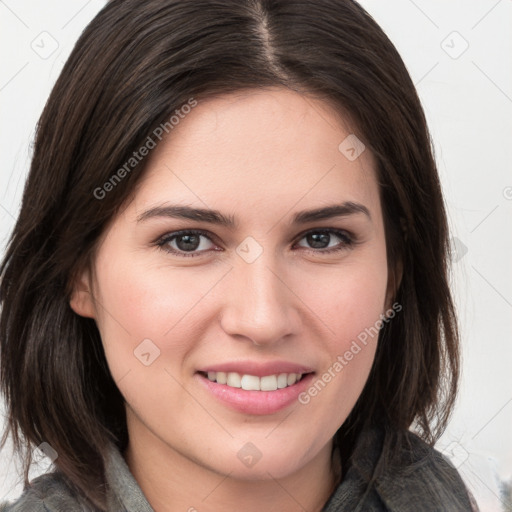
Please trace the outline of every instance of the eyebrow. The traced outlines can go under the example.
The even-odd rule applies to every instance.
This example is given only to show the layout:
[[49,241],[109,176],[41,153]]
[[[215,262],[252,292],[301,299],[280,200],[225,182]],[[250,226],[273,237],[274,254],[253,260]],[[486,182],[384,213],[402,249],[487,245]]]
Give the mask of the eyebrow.
[[[230,229],[236,229],[238,224],[235,218],[230,215],[224,215],[219,210],[199,208],[179,205],[167,205],[165,206],[157,206],[149,209],[137,217],[137,222],[142,222],[152,218],[164,217],[193,220],[193,221],[204,222],[226,227]],[[296,213],[293,218],[291,224],[296,225],[309,223],[315,221],[330,219],[336,217],[344,217],[356,214],[364,214],[371,221],[371,215],[367,207],[359,203],[348,201],[342,203]]]

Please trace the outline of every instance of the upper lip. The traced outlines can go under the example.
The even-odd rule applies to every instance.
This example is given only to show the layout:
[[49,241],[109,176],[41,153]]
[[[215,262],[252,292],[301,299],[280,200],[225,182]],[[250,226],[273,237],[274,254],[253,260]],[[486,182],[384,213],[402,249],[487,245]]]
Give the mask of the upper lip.
[[313,372],[312,368],[296,363],[284,361],[261,362],[253,361],[234,361],[211,365],[202,368],[197,371],[202,372],[223,372],[227,373],[234,372],[243,375],[251,375],[260,377],[272,375],[277,375],[283,373],[292,373],[303,374]]

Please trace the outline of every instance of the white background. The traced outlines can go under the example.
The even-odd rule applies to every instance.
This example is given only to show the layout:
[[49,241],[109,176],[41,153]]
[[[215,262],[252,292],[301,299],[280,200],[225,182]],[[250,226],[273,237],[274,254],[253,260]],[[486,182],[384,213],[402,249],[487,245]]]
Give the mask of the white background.
[[[451,457],[475,495],[483,512],[506,510],[499,491],[499,480],[512,482],[512,222],[512,0],[437,1],[429,0],[363,0],[362,4],[375,18],[398,48],[418,88],[432,133],[454,239],[455,270],[453,280],[463,339],[463,376],[461,393],[451,425],[437,446]],[[28,170],[35,125],[53,84],[81,31],[104,4],[104,0],[22,0],[0,0],[0,155],[0,256],[18,212],[25,177]],[[5,449],[0,455],[0,499],[14,499],[23,491],[10,452]]]

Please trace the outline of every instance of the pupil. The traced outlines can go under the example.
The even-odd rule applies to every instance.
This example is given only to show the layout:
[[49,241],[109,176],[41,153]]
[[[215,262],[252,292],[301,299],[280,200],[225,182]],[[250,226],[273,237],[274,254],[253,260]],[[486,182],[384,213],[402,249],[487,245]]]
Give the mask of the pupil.
[[[189,250],[193,250],[197,249],[199,241],[199,236],[197,235],[180,235],[177,240],[177,244],[180,249],[185,251]],[[185,240],[184,244],[180,243],[180,240]]]
[[[327,233],[312,233],[308,235],[308,242],[312,247],[317,248],[325,248],[325,246],[328,246],[329,240],[330,235]],[[325,245],[322,244],[327,244]]]

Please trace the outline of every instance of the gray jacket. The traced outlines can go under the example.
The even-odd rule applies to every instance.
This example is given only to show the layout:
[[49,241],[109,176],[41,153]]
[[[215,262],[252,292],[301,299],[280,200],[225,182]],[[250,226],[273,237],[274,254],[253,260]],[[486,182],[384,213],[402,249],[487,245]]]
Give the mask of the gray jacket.
[[[408,434],[411,449],[403,448],[400,453],[401,463],[386,470],[369,485],[373,471],[378,462],[384,437],[382,430],[367,430],[359,436],[348,471],[323,508],[323,512],[473,512],[479,510],[457,471],[443,455],[429,446],[412,433]],[[0,504],[0,512],[97,512],[95,508],[85,502],[67,485],[58,470],[35,478],[17,501],[10,504],[6,502]],[[106,477],[109,488],[108,507],[109,512],[154,512],[137,483],[117,447],[111,445]]]

